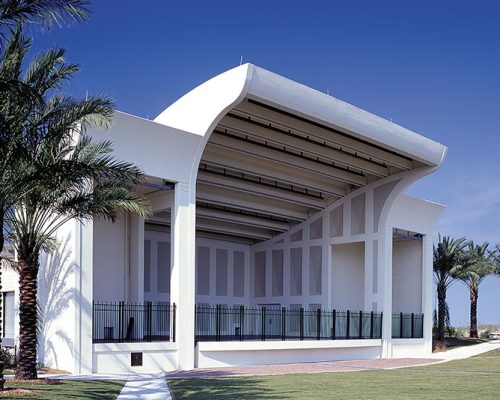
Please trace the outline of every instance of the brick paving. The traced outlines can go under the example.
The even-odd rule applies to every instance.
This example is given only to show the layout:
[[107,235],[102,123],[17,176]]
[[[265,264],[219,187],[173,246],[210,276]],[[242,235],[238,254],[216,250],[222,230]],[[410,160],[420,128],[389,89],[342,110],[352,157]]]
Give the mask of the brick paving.
[[247,376],[278,375],[288,374],[305,373],[344,372],[389,369],[409,367],[430,364],[443,361],[435,358],[400,358],[398,359],[387,359],[355,360],[324,362],[267,365],[236,367],[225,367],[206,369],[197,369],[186,371],[176,371],[166,374],[167,379],[193,378],[214,377]]

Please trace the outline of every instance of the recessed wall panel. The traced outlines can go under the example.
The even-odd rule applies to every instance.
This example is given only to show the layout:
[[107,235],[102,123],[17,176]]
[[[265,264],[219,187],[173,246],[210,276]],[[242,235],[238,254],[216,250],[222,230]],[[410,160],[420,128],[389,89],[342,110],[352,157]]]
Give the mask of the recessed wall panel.
[[216,249],[216,296],[227,296],[228,290],[228,250],[224,249]]
[[196,279],[197,295],[210,295],[210,278],[211,280],[210,271],[210,247],[199,246],[197,249],[196,268]]
[[322,246],[314,246],[309,248],[309,295],[322,295]]
[[244,252],[240,251],[234,251],[233,256],[233,295],[236,297],[244,297],[245,275],[245,265]]
[[290,251],[290,296],[302,296],[302,248],[291,248]]
[[264,297],[266,294],[266,252],[256,252],[255,255],[254,281],[254,293],[255,297]]
[[340,205],[340,206],[334,209],[329,213],[330,227],[330,237],[338,237],[343,236],[343,209],[344,209],[343,205]]
[[272,253],[272,296],[283,296],[283,250],[273,250]]
[[166,242],[158,241],[157,258],[157,291],[160,293],[170,293],[170,263],[171,265],[170,256],[170,243]]

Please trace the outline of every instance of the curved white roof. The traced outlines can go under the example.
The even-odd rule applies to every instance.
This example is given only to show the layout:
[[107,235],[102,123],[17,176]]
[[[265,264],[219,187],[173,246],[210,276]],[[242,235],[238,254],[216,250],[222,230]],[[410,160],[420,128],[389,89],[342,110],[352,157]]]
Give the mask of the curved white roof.
[[375,145],[430,166],[440,166],[446,153],[446,147],[434,141],[350,104],[274,73],[250,64],[245,64],[218,75],[194,89],[174,103],[155,118],[155,122],[201,136],[210,135],[218,122],[231,108],[235,107],[245,98],[252,99],[329,128],[337,130],[352,137]]

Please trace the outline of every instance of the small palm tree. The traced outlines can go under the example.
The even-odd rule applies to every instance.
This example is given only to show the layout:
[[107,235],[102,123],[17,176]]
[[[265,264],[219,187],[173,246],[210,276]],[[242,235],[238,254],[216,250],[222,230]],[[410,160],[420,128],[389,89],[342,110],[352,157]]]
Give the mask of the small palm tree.
[[438,244],[433,247],[433,268],[434,282],[437,286],[438,304],[438,317],[437,340],[444,340],[446,329],[446,308],[447,310],[446,299],[447,289],[453,284],[456,278],[456,272],[462,261],[464,249],[467,243],[465,238],[454,239],[448,236],[443,237],[439,236]]
[[472,241],[468,245],[464,255],[464,260],[456,272],[456,277],[464,283],[469,288],[470,304],[470,338],[478,338],[477,323],[477,305],[479,293],[479,286],[484,280],[487,277],[495,272],[495,262],[494,257],[489,250],[489,243],[485,242],[480,245],[475,245]]
[[[24,76],[17,78],[36,94],[38,101],[27,102],[11,112],[16,115],[9,127],[12,139],[11,146],[15,155],[16,171],[21,172],[20,181],[30,182],[30,187],[17,198],[13,206],[6,209],[4,219],[10,229],[8,233],[17,250],[20,291],[19,320],[20,326],[17,377],[24,379],[36,379],[38,313],[37,308],[37,280],[40,250],[51,250],[54,243],[54,235],[61,226],[74,218],[83,220],[95,217],[114,219],[119,211],[147,214],[148,208],[143,197],[134,192],[134,187],[140,183],[141,173],[137,167],[129,163],[116,160],[111,154],[112,150],[109,142],[95,143],[84,134],[88,126],[109,127],[113,111],[111,101],[100,97],[89,97],[83,100],[75,100],[60,93],[62,83],[77,71],[78,67],[64,63],[64,50],[50,50],[35,59],[27,68]],[[31,45],[18,33],[9,47],[18,47],[18,52],[24,56]],[[15,70],[20,73],[22,68],[22,56]]]

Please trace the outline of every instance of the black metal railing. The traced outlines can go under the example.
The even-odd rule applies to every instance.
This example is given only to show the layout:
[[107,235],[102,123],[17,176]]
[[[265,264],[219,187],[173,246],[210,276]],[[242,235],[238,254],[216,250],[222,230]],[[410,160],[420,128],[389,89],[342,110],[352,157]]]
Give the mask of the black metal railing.
[[130,342],[175,341],[175,318],[176,308],[175,304],[155,303],[150,302],[142,303],[126,303],[122,301],[118,302],[93,302],[93,343]]
[[423,314],[409,313],[394,313],[392,317],[392,338],[423,338],[423,326],[424,316]]
[[359,311],[316,310],[256,307],[235,307],[207,306],[197,305],[196,309],[195,328],[195,341],[236,341],[259,340],[321,340],[381,338],[382,328],[382,313],[367,312]]

